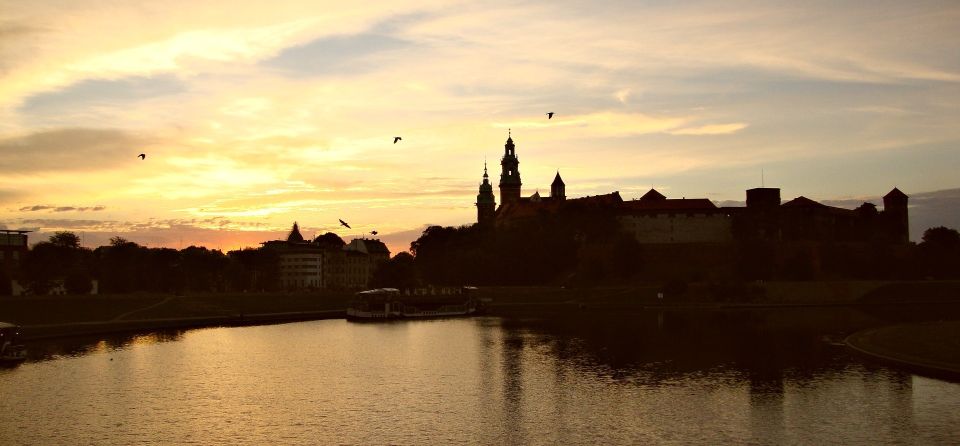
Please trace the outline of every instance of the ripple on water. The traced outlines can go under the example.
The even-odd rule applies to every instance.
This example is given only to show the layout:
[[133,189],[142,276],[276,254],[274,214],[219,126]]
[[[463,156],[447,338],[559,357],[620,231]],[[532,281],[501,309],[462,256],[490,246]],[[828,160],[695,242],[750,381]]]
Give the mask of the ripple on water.
[[66,354],[51,354],[11,370],[0,370],[0,444],[255,444],[398,443],[417,444],[742,443],[775,444],[950,442],[957,438],[960,386],[863,363],[843,350],[817,345],[820,334],[770,333],[758,344],[748,331],[733,335],[697,332],[699,324],[630,323],[630,328],[607,324],[603,331],[584,323],[582,329],[486,318],[385,324],[353,324],[338,320],[237,328],[217,328],[96,342]]

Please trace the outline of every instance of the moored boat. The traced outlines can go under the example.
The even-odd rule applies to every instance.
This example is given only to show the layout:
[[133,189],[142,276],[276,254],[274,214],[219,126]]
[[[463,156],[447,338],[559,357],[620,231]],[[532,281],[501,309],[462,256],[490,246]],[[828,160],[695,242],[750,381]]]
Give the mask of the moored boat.
[[476,288],[470,287],[463,287],[450,294],[406,294],[395,288],[381,288],[357,292],[346,313],[349,320],[378,320],[420,318],[431,318],[465,316],[476,314],[479,308],[479,303],[475,295]]
[[20,327],[14,324],[4,322],[0,322],[0,365],[16,365],[26,360],[27,356],[26,347],[19,343]]

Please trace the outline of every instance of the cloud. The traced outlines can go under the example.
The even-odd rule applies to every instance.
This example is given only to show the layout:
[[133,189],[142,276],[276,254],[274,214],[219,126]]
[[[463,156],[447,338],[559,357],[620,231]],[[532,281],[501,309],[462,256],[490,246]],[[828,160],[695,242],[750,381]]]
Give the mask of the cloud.
[[745,123],[730,123],[728,124],[717,124],[705,125],[697,127],[682,128],[667,132],[673,135],[723,135],[735,133],[749,126]]
[[[388,8],[376,4],[309,1],[233,2],[227,15],[219,3],[200,0],[172,0],[154,4],[17,2],[4,9],[0,57],[0,173],[7,191],[0,191],[8,220],[26,203],[65,208],[37,210],[35,216],[71,215],[81,203],[103,203],[109,221],[226,217],[230,226],[250,221],[281,229],[296,220],[321,229],[339,217],[385,234],[419,226],[423,221],[466,222],[475,219],[472,205],[485,156],[496,164],[507,128],[513,128],[527,194],[547,188],[555,170],[561,168],[571,194],[600,193],[662,183],[682,195],[695,196],[702,190],[721,191],[711,199],[739,198],[762,167],[778,170],[778,182],[812,195],[872,193],[892,182],[923,191],[955,187],[955,148],[960,139],[957,106],[957,44],[957,5],[897,3],[874,9],[862,4],[805,3],[801,6],[750,2],[645,3],[614,1],[599,6],[583,1],[470,3],[426,0]],[[145,163],[132,157],[147,151]]]
[[0,174],[51,171],[99,170],[135,161],[135,157],[144,147],[154,143],[153,139],[117,130],[80,128],[39,131],[22,136],[0,139]]
[[78,111],[103,106],[118,106],[157,97],[176,95],[187,90],[187,83],[171,75],[161,75],[154,77],[144,77],[136,76],[113,80],[91,79],[81,81],[59,90],[39,93],[27,98],[19,109],[22,113],[33,116],[40,115],[74,114]]
[[374,55],[403,49],[411,46],[410,42],[373,32],[359,34],[323,37],[302,45],[285,49],[277,55],[260,63],[264,66],[281,69],[285,73],[307,76],[314,76],[335,74],[341,76],[379,68],[371,61],[365,60]]
[[78,212],[95,211],[93,212],[106,210],[106,207],[101,205],[93,206],[64,206],[42,205],[33,205],[31,206],[25,206],[20,208],[19,211],[24,212],[31,212],[49,210],[52,212],[63,212],[74,211]]

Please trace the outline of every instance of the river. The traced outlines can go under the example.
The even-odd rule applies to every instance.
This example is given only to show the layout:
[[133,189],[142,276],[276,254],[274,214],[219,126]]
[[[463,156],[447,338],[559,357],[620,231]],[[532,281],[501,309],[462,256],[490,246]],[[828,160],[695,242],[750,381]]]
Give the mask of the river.
[[30,343],[31,359],[17,368],[0,369],[0,444],[723,444],[946,444],[960,440],[960,384],[917,376],[857,356],[835,342],[853,330],[905,315],[895,310],[885,315],[851,309],[793,310],[698,312],[519,312],[510,316],[370,324],[336,320],[83,338]]

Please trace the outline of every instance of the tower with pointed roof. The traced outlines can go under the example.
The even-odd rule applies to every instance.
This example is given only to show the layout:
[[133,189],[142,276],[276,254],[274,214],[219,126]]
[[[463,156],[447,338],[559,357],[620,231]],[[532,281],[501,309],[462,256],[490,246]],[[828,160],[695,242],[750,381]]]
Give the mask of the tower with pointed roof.
[[555,200],[559,200],[562,201],[566,199],[565,192],[565,184],[559,174],[559,171],[557,171],[556,175],[551,185],[551,192],[550,197]]
[[290,233],[287,238],[287,242],[292,243],[301,243],[305,241],[301,234],[299,230],[298,223],[294,222],[292,229]]
[[505,153],[501,160],[502,171],[499,184],[501,205],[519,202],[521,195],[521,187],[522,183],[518,167],[519,162],[515,152],[515,147],[512,138],[508,130],[508,138],[505,145]]
[[478,224],[483,227],[488,227],[492,225],[495,213],[496,202],[489,179],[486,162],[484,168],[483,180],[479,187],[479,191],[476,204],[478,215]]

